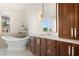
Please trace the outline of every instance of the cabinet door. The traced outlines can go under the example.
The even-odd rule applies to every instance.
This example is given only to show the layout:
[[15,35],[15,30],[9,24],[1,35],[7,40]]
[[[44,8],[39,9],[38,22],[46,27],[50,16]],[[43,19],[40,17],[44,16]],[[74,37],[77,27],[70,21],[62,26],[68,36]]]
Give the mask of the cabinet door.
[[35,54],[36,56],[40,56],[40,47],[41,49],[40,44],[41,46],[40,42],[40,38],[37,37],[36,40],[36,50]]
[[35,41],[35,37],[31,37],[30,49],[30,50],[34,55],[35,53],[35,48],[36,50],[35,44],[36,46]]
[[56,41],[48,39],[46,41],[46,46],[45,50],[46,52],[45,51],[46,56],[56,56]]
[[41,56],[45,56],[45,39],[43,38],[41,38]]
[[27,44],[26,45],[26,46],[30,51],[31,47],[31,36]]
[[71,3],[70,4],[68,3],[61,3],[57,4],[59,5],[59,37],[67,38],[71,38],[69,39],[73,38],[73,34],[74,28],[73,30],[74,26],[75,14],[74,10],[75,12],[75,5]]
[[59,42],[58,40],[57,45],[57,55],[60,56],[71,56],[71,44],[63,42]]
[[72,56],[79,56],[79,45],[76,44],[72,44]]
[[78,39],[79,41],[79,4],[77,2],[75,5],[75,26],[74,31],[75,39]]

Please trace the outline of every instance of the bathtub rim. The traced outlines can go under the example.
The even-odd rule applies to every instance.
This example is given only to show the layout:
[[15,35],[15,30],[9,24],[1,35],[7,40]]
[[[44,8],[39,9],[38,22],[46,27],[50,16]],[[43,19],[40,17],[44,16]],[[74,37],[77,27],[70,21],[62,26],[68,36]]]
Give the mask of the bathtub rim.
[[31,36],[27,36],[23,38],[18,38],[11,36],[2,36],[1,39],[3,39],[7,41],[19,41],[27,39],[31,38],[29,37]]

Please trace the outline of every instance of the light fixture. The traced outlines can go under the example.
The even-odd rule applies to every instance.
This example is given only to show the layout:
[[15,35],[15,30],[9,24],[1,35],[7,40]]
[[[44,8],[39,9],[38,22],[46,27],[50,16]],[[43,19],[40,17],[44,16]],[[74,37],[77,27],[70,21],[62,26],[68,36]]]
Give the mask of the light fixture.
[[44,18],[44,3],[42,3],[42,11],[41,18]]
[[44,3],[42,3],[41,8],[42,6],[42,10],[43,11],[39,12],[39,18],[41,21],[44,17]]

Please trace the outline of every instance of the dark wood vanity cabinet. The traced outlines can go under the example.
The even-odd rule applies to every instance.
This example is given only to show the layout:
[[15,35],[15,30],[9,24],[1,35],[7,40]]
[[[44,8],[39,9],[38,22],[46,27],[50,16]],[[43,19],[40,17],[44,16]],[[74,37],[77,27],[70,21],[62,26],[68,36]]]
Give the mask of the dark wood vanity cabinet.
[[[58,9],[59,9],[59,37],[65,38],[68,39],[69,38],[69,39],[79,40],[79,3],[60,3],[58,4]],[[79,56],[79,45],[76,44],[71,44],[72,45],[68,44],[69,46],[67,48],[69,48],[70,49],[70,52],[69,52],[72,57],[74,55],[74,56]],[[63,53],[61,52],[64,55]],[[58,51],[58,52],[60,52]],[[62,44],[63,45],[63,44]],[[58,49],[59,50],[59,49]],[[67,51],[67,50],[66,51]],[[61,54],[60,55],[61,55]]]
[[46,45],[45,49],[47,50],[45,50],[46,56],[56,56],[56,41],[48,39],[46,39]]
[[[30,43],[28,48],[30,49],[30,50],[35,56],[45,56],[45,39],[44,38],[34,37],[32,36],[30,37]],[[30,48],[29,48],[30,47]]]
[[79,4],[77,3],[59,3],[58,5],[59,13],[58,11],[59,15],[59,37],[70,39],[79,39]]
[[75,18],[76,16],[75,22],[75,26],[74,30],[75,34],[75,39],[79,39],[79,3],[76,3],[75,6],[76,11],[75,12]]
[[46,41],[45,43],[46,39],[45,38],[41,38],[41,51],[40,52],[41,56],[45,56],[45,51],[46,47],[45,49],[46,44],[45,46]]
[[57,41],[57,56],[79,56],[79,45],[78,44],[74,44],[65,42]]
[[36,41],[36,46],[35,44],[36,49],[35,54],[36,56],[40,56],[41,55],[40,50],[41,52],[41,41],[39,40],[42,40],[38,37],[35,37]]
[[31,40],[30,43],[31,41],[30,46],[30,50],[34,55],[39,56],[55,56],[56,54],[56,41],[48,39],[36,37],[31,37],[30,40]]
[[66,38],[71,38],[69,39],[73,38],[73,33],[71,33],[71,30],[73,32],[74,28],[73,30],[74,27],[75,15],[74,11],[75,13],[75,5],[71,3],[60,3],[58,4],[59,8],[59,37]]
[[79,56],[79,45],[77,44],[72,44],[72,49],[71,47],[72,51],[72,56]]
[[31,35],[30,40],[30,51],[34,54],[35,54],[36,46],[35,47],[36,43],[35,41],[36,41],[35,37],[34,36],[33,38]]
[[[62,42],[62,41],[51,40],[52,39],[40,38],[40,37],[34,37],[32,36],[30,37],[30,43],[28,48],[30,49],[31,52],[36,56],[79,56],[79,45],[78,44],[72,44],[72,43]],[[30,47],[30,48],[29,48]]]
[[57,56],[71,56],[72,55],[71,50],[72,52],[71,45],[71,44],[65,42],[57,41]]

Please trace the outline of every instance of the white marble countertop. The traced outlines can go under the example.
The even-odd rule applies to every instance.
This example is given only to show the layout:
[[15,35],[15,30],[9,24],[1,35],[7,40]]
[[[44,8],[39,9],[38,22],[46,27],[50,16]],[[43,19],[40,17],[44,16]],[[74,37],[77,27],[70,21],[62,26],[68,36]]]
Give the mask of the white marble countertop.
[[43,34],[28,34],[31,36],[40,37],[49,39],[54,40],[65,42],[76,44],[79,44],[79,40],[75,40],[69,39],[59,38],[57,34],[53,33],[55,34],[49,35],[44,34],[46,35]]

